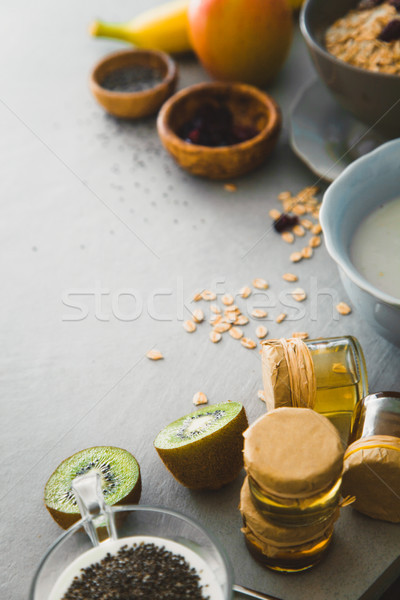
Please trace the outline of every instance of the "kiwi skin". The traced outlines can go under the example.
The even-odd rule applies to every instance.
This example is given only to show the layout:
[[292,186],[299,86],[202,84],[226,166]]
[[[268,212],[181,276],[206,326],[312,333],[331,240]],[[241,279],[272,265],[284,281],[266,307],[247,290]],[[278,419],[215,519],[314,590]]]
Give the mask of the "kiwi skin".
[[194,441],[186,445],[174,448],[160,448],[155,446],[157,452],[166,467],[178,482],[188,488],[195,490],[205,489],[216,490],[229,483],[237,477],[243,466],[243,433],[248,426],[248,421],[243,405],[241,409],[237,415],[222,427],[207,436]]
[[[73,513],[69,513],[61,511],[49,506],[45,503],[45,505],[51,516],[60,527],[66,530],[79,520],[80,520],[81,516],[80,512]],[[115,504],[117,506],[134,504],[138,504],[141,496],[142,486],[140,467],[138,462],[136,461],[138,469],[138,478],[136,483],[130,492]],[[60,464],[58,468],[65,462],[66,462],[76,454],[76,453],[65,459]],[[54,473],[53,472],[48,481],[50,480]],[[47,487],[47,481],[45,488]]]

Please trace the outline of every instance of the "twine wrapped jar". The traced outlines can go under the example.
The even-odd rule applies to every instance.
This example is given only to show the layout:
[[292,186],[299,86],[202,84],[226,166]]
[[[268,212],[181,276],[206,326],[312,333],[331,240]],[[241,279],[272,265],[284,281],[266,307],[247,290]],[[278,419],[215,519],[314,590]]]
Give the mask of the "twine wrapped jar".
[[283,406],[304,408],[311,408],[327,417],[338,430],[345,448],[353,431],[355,412],[362,398],[368,393],[367,372],[363,353],[360,345],[356,339],[349,336],[341,337],[303,341],[297,338],[289,339],[267,340],[262,343],[262,368],[265,398],[268,411]]
[[400,393],[394,392],[381,392],[365,397],[361,404],[357,415],[354,435],[355,441],[347,448],[344,459],[343,486],[343,494],[355,496],[354,508],[370,517],[391,522],[400,522]]

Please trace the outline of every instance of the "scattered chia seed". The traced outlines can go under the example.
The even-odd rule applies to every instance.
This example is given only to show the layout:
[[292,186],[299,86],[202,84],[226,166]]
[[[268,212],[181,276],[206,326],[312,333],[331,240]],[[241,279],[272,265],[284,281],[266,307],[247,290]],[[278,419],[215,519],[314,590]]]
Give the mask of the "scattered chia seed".
[[282,233],[282,232],[292,228],[294,226],[299,224],[299,220],[297,216],[292,216],[286,213],[281,214],[273,223],[274,228],[278,233]]
[[105,76],[100,85],[105,89],[116,92],[124,92],[128,93],[133,92],[138,92],[152,88],[159,84],[163,80],[161,73],[154,69],[140,65],[137,65],[116,69]]
[[198,600],[210,600],[202,595],[202,587],[199,583],[200,578],[195,569],[190,567],[183,556],[168,551],[164,548],[151,543],[130,546],[126,545],[120,548],[117,554],[107,554],[101,561],[81,569],[82,575],[75,577],[62,600]]

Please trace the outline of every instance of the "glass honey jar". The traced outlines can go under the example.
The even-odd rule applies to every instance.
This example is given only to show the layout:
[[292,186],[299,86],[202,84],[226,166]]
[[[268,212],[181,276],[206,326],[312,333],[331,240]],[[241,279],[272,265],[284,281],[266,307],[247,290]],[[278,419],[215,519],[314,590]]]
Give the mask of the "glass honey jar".
[[276,571],[289,572],[299,572],[310,568],[318,563],[324,556],[332,539],[334,523],[338,515],[336,510],[323,525],[319,523],[310,526],[294,527],[288,527],[278,526],[270,521],[261,514],[255,505],[250,489],[248,476],[246,477],[241,490],[240,507],[243,523],[242,531],[245,537],[246,546],[253,557],[264,566]]
[[338,430],[344,447],[346,447],[353,432],[356,411],[362,399],[368,392],[367,370],[362,349],[356,338],[349,336],[304,341],[297,338],[273,340],[268,340],[262,343],[262,367],[265,397],[268,410],[284,406],[304,407],[311,408],[328,418]]
[[344,460],[343,483],[342,491],[343,495],[350,495],[355,497],[354,508],[370,517],[392,522],[400,522],[400,392],[379,392],[368,396],[362,400],[357,411],[353,436],[353,441],[346,450]]
[[304,408],[282,407],[266,413],[244,432],[244,460],[247,476],[242,493],[241,510],[244,523],[244,532],[248,546],[252,553],[267,566],[275,570],[290,571],[302,570],[316,564],[329,545],[333,530],[333,524],[338,514],[343,457],[343,448],[338,432],[328,419],[313,410]]

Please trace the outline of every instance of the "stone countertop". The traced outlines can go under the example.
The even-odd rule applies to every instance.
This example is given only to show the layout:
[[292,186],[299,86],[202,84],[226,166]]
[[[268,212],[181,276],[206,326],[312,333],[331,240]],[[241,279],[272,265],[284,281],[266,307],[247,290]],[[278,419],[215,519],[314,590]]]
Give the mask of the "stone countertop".
[[[1,310],[2,350],[1,357],[2,483],[0,496],[2,553],[0,588],[2,598],[24,599],[36,568],[44,552],[61,532],[43,506],[43,489],[49,475],[64,458],[86,447],[111,444],[129,449],[139,460],[143,476],[142,504],[169,506],[197,519],[214,532],[230,554],[237,582],[287,600],[374,600],[399,573],[400,527],[369,519],[348,508],[343,509],[329,554],[319,566],[305,573],[288,577],[261,569],[247,553],[240,531],[241,522],[237,507],[242,478],[217,492],[191,492],[179,485],[166,471],[151,444],[158,431],[172,420],[192,411],[192,395],[201,389],[213,403],[229,400],[242,401],[251,422],[266,410],[256,393],[262,387],[259,352],[247,350],[228,335],[217,345],[209,342],[207,323],[189,336],[181,326],[189,314],[193,293],[207,287],[220,293],[235,292],[258,276],[270,281],[268,296],[247,299],[246,309],[268,304],[267,326],[271,337],[289,337],[293,331],[308,331],[311,338],[350,334],[359,338],[366,356],[371,390],[400,389],[399,351],[366,326],[356,312],[339,318],[332,306],[346,297],[335,266],[322,246],[311,260],[293,266],[287,258],[290,250],[270,228],[269,209],[278,207],[277,194],[287,188],[295,193],[316,182],[316,177],[301,163],[288,146],[287,128],[290,105],[303,84],[314,75],[299,32],[281,76],[267,89],[283,108],[284,130],[275,152],[261,169],[237,181],[236,193],[225,191],[223,183],[192,178],[177,167],[159,144],[154,117],[137,123],[120,122],[105,114],[90,95],[87,83],[89,70],[101,56],[122,46],[119,42],[89,39],[87,24],[97,15],[112,20],[129,19],[149,3],[123,0],[112,6],[106,0],[58,3],[42,0],[39,7],[26,0],[3,0],[0,27],[4,50],[0,57],[1,69],[0,117],[2,278]],[[282,310],[280,292],[287,288],[280,275],[294,269],[309,298],[279,326],[274,319]],[[208,78],[193,57],[179,58],[180,88]],[[154,346],[165,355],[164,361],[152,362],[143,357]],[[248,325],[254,338],[255,323]]]

